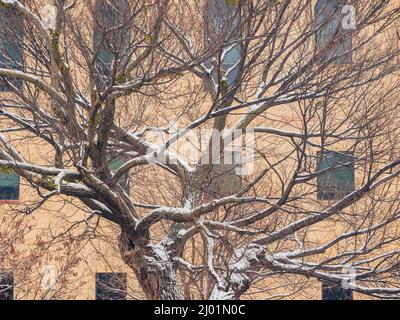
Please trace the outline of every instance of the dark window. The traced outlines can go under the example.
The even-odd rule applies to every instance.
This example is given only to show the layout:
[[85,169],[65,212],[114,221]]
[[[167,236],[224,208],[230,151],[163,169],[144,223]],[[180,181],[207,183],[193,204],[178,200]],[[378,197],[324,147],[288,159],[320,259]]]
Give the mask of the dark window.
[[4,272],[0,271],[0,300],[13,300],[13,293],[14,281],[13,274],[8,272]]
[[242,187],[242,179],[241,175],[242,165],[242,158],[240,152],[233,152],[229,160],[227,156],[226,158],[222,160],[220,164],[213,164],[211,171],[204,187],[204,191],[205,198],[211,200],[217,198],[228,196],[232,195],[239,192]]
[[316,52],[318,56],[318,62],[323,63],[328,60],[333,59],[330,63],[339,64],[352,63],[352,36],[350,28],[347,30],[343,28],[342,23],[344,15],[341,11],[343,6],[342,0],[320,0],[316,2],[315,11],[316,39]]
[[96,300],[127,300],[127,277],[126,273],[96,273]]
[[325,151],[321,158],[321,153],[318,153],[318,158],[319,162],[318,167],[318,171],[326,170],[317,177],[317,191],[319,200],[332,200],[339,199],[354,191],[355,187],[355,172],[354,159],[351,153],[345,153],[329,151]]
[[16,173],[11,169],[0,167],[0,200],[19,200],[20,190],[20,178],[18,174]]
[[96,69],[96,73],[95,77],[96,83],[100,87],[107,83],[107,79],[110,74],[114,59],[118,59],[123,55],[127,53],[122,51],[127,49],[127,44],[130,39],[129,24],[127,20],[128,14],[127,15],[128,4],[127,0],[110,1],[108,0],[97,0],[94,9],[94,21],[93,44],[94,51],[97,57],[95,65]]
[[353,300],[353,293],[351,289],[347,289],[341,288],[343,287],[339,285],[326,282],[322,282],[322,300]]
[[[19,70],[23,70],[23,47],[24,25],[24,20],[22,15],[18,13],[18,11],[12,8],[8,8],[5,6],[0,6],[0,68],[3,68]],[[9,79],[7,83],[4,78],[0,80],[0,91],[10,91],[10,84],[15,86],[20,89],[22,88],[23,84],[22,80],[13,79]]]
[[[205,19],[206,19],[205,32],[205,40],[206,48],[210,47],[217,41],[224,40],[227,44],[220,53],[221,64],[220,67],[220,72],[226,79],[228,86],[231,86],[237,78],[239,73],[239,65],[242,55],[242,46],[237,42],[240,38],[239,24],[240,22],[240,10],[239,1],[213,0],[208,0],[206,4]],[[209,61],[205,64],[209,68],[217,68],[217,63]],[[218,74],[214,71],[213,76],[216,82],[218,79]]]

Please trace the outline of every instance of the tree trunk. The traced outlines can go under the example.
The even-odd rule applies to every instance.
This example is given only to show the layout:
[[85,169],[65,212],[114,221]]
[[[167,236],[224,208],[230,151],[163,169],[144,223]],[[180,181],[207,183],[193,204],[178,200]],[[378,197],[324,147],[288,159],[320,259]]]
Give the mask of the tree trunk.
[[160,245],[153,245],[146,241],[142,243],[139,241],[134,242],[126,233],[122,232],[120,239],[120,250],[123,261],[135,272],[139,283],[148,300],[181,300],[179,287],[176,278],[176,273],[170,257],[164,248]]

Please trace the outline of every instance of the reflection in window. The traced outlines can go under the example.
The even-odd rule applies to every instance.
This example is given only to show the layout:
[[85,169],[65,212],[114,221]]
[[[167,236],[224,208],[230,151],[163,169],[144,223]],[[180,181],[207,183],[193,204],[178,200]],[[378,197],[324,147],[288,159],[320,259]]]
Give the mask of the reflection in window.
[[320,0],[316,2],[315,11],[315,24],[317,29],[316,34],[316,52],[318,55],[318,59],[321,64],[328,60],[333,59],[331,63],[338,64],[352,63],[352,37],[350,28],[347,30],[343,28],[342,21],[345,15],[341,12],[343,5],[343,0]]
[[[22,15],[14,8],[8,8],[4,6],[0,6],[0,68],[3,68],[19,70],[23,70],[23,47],[24,25],[24,20]],[[7,83],[4,79],[0,79],[0,91],[10,91],[11,89],[10,84],[20,89],[22,88],[23,84],[22,80],[9,79]]]
[[[239,1],[215,0],[208,0],[206,4],[205,18],[207,22],[205,26],[205,41],[206,47],[210,47],[222,39],[229,44],[220,51],[221,64],[220,69],[221,74],[226,80],[228,86],[232,86],[237,78],[239,73],[239,64],[242,54],[242,50],[241,45],[234,42],[240,39],[239,25],[240,21],[240,10]],[[210,61],[205,65],[209,68],[217,68],[217,64]],[[214,72],[214,80],[218,82],[218,73]]]
[[327,170],[318,176],[317,181],[317,191],[319,200],[330,200],[339,199],[354,191],[355,187],[355,172],[354,159],[352,154],[329,151],[325,151],[324,154],[318,153],[318,157],[319,161],[318,166],[318,171]]
[[353,300],[353,293],[351,289],[345,289],[341,286],[339,285],[326,282],[322,282],[322,300]]
[[126,273],[96,273],[96,300],[127,300],[127,277]]

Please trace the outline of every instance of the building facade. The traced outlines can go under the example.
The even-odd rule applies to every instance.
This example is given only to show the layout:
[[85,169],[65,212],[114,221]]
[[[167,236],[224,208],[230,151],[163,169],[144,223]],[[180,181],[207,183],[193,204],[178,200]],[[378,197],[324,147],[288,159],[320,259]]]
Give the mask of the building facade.
[[[0,165],[0,219],[2,223],[0,261],[0,300],[17,299],[87,299],[110,300],[141,299],[145,298],[134,272],[123,262],[118,247],[120,229],[114,224],[99,217],[74,197],[56,193],[63,180],[52,179],[41,172],[39,185],[33,184],[35,177],[26,177],[5,165]],[[159,201],[176,207],[183,203],[180,184],[191,184],[202,194],[201,201],[207,203],[237,194],[265,168],[265,161],[281,174],[272,175],[254,188],[254,198],[265,192],[271,200],[276,199],[286,174],[296,166],[296,156],[290,150],[309,130],[325,134],[310,134],[304,165],[316,178],[304,183],[293,201],[301,209],[293,211],[301,216],[307,210],[314,213],[356,192],[371,173],[393,152],[393,160],[399,157],[399,150],[383,142],[376,147],[371,139],[371,154],[366,143],[355,143],[355,132],[361,135],[364,131],[358,125],[369,116],[377,116],[365,106],[352,111],[352,103],[357,104],[365,92],[355,86],[347,106],[340,97],[332,99],[325,94],[318,95],[309,102],[316,108],[308,111],[326,108],[320,115],[331,119],[323,125],[305,112],[307,108],[296,101],[296,96],[276,110],[271,110],[255,120],[255,128],[277,126],[280,136],[266,139],[255,136],[253,157],[254,173],[246,175],[240,167],[249,165],[238,152],[228,161],[213,149],[209,155],[218,158],[217,162],[198,171],[204,182],[196,186],[197,180],[183,182],[165,175],[156,168],[148,172],[133,168],[119,178],[118,184],[135,203],[150,203],[137,208],[146,210]],[[201,64],[208,73],[208,82],[178,72],[157,77],[161,83],[151,92],[143,92],[143,97],[154,95],[147,100],[139,95],[130,100],[104,101],[104,111],[110,103],[117,123],[145,136],[151,127],[165,128],[172,122],[177,123],[177,112],[182,109],[183,124],[209,107],[214,86],[225,92],[231,106],[240,102],[253,87],[254,78],[269,66],[255,64],[244,77],[245,60],[256,55],[257,45],[250,51],[242,37],[246,23],[246,14],[252,10],[244,1],[210,0],[201,3],[198,17],[187,17],[187,23],[202,21],[202,25],[192,25],[196,32],[201,32],[202,41],[194,45],[206,52],[215,50],[215,44],[228,35],[229,40]],[[153,45],[154,35],[143,32],[154,17],[143,18],[143,26],[135,24],[141,16],[147,14],[136,7],[140,1],[113,1],[78,2],[68,15],[62,40],[66,66],[73,76],[70,83],[81,88],[82,97],[75,98],[83,104],[101,99],[101,95],[93,96],[92,86],[103,92],[125,81],[117,67],[129,65],[129,59],[142,57],[131,52],[132,48]],[[333,78],[338,67],[344,73],[360,64],[362,51],[359,47],[362,38],[351,27],[351,11],[343,11],[344,3],[338,0],[299,1],[299,5],[308,5],[310,22],[308,44],[293,42],[293,51],[306,52],[303,57],[312,57],[308,63],[326,70],[310,82],[310,88],[316,92],[325,85],[324,81],[332,82],[327,92],[335,94]],[[47,129],[34,122],[36,116],[52,117],[71,131],[67,117],[19,77],[0,76],[0,133],[13,141],[13,145],[24,158],[38,164],[52,167],[58,155],[46,145],[53,142],[51,137],[44,143],[35,135],[36,129],[45,134]],[[68,91],[65,85],[61,85],[51,75],[54,62],[45,50],[35,49],[47,46],[39,33],[26,20],[27,12],[0,1],[0,68],[20,72],[39,77],[61,91]],[[348,300],[368,297],[352,291],[348,286],[330,282],[281,277],[277,274],[270,279],[261,281],[243,297],[252,299],[284,296],[299,299]],[[52,33],[57,27],[57,8],[48,1],[35,2],[21,1]],[[308,242],[316,244],[341,232],[345,235],[347,226],[333,220],[308,230],[304,236]],[[114,175],[134,154],[125,150],[125,144],[110,145],[107,166]],[[382,16],[387,20],[373,22],[366,30],[377,34],[378,39],[396,51],[395,25],[381,33],[379,28],[392,18]],[[48,113],[41,115],[28,110],[14,110],[13,104],[28,104],[35,96],[41,96],[34,103],[43,102]],[[220,116],[222,123],[240,127],[242,112],[233,110],[228,116]],[[271,67],[275,59],[294,68],[301,64],[301,56],[271,57]],[[166,57],[165,68],[175,60],[173,40],[165,53],[161,44],[158,50]],[[28,112],[32,112],[32,132],[16,128],[14,123],[23,122]],[[398,139],[398,130],[384,123],[381,129],[384,142],[393,134],[393,139]],[[388,87],[400,79],[388,66],[388,74],[379,84]],[[218,217],[240,214],[238,208],[219,208],[212,213]],[[289,39],[296,39],[295,21],[286,21],[293,31],[285,34],[285,26],[279,31]],[[65,151],[64,165],[73,167],[78,161],[68,155],[68,143],[62,146]],[[372,87],[371,92],[375,90],[390,101],[398,92]],[[397,178],[386,192],[396,197],[400,185]],[[299,280],[298,293],[285,293],[285,286],[289,286]],[[290,223],[290,214],[284,211],[275,224]],[[163,233],[168,223],[155,226],[154,239]],[[54,191],[46,194],[38,185],[53,186]],[[164,24],[171,34],[177,32],[169,20]],[[272,78],[286,73],[276,66]],[[151,61],[146,67],[152,73],[152,66],[165,61]],[[197,256],[189,245],[185,257]],[[88,122],[88,127],[103,120],[96,117]],[[349,116],[353,117],[354,127],[346,127]],[[297,239],[280,244],[291,248]],[[353,212],[355,217],[361,208],[351,208],[346,214]],[[276,288],[271,296],[261,288]],[[148,140],[157,143],[160,135],[155,134]],[[196,86],[190,98],[183,95]],[[289,134],[295,130],[302,133],[292,138]],[[239,210],[259,210],[257,205]],[[86,69],[91,58],[93,70]],[[191,166],[202,167],[195,159]],[[6,161],[5,152],[1,152],[0,159]],[[398,60],[398,53],[387,59]],[[10,121],[10,110],[17,115]],[[7,149],[4,138],[0,148]],[[278,81],[274,87],[286,86]],[[170,103],[173,107],[162,109]],[[216,121],[214,129],[221,124]],[[350,25],[347,29],[345,19]]]

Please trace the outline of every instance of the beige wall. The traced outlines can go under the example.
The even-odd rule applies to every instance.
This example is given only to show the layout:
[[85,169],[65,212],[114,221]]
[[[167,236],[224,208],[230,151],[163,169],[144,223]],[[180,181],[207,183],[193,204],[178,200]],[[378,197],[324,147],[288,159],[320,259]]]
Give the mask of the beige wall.
[[[94,299],[95,272],[127,272],[129,276],[129,292],[130,298],[144,298],[137,286],[133,272],[124,265],[119,256],[117,245],[118,229],[105,221],[100,221],[98,227],[94,218],[88,225],[96,230],[90,229],[84,220],[91,214],[84,210],[84,206],[75,200],[64,197],[56,196],[31,215],[24,218],[22,224],[26,233],[23,239],[16,241],[15,253],[7,252],[16,257],[25,256],[25,250],[33,253],[29,261],[32,277],[25,278],[26,270],[20,273],[21,266],[17,265],[15,297],[24,299],[41,298],[44,291],[40,284],[43,267],[47,265],[54,266],[58,273],[67,272],[65,282],[57,284],[54,291],[49,293],[47,297],[79,299]],[[284,284],[288,285],[301,282],[304,290],[298,295],[294,295],[293,299],[320,299],[321,294],[320,285],[317,281],[291,276],[270,279],[268,283],[257,283],[246,297],[251,298],[264,297],[259,295],[258,290],[268,285],[276,288],[276,299],[283,289],[278,289]],[[3,219],[2,226],[20,219],[21,214],[17,212],[24,209],[28,203],[37,198],[36,192],[26,181],[21,180],[21,198],[19,203],[0,203],[0,220]],[[14,138],[22,138],[18,145],[18,149],[27,160],[46,164],[53,156],[50,151],[36,139],[27,139],[22,135],[16,133]],[[290,130],[301,127],[298,117],[294,112],[295,106],[288,105],[270,112],[269,116],[280,121],[279,129]],[[310,240],[317,242],[337,234],[341,227],[336,224],[324,223],[316,227],[311,234]],[[271,149],[278,157],[280,153],[290,147],[285,140],[277,139],[265,141],[261,140],[256,142],[259,148],[264,150]],[[148,185],[144,186],[141,177],[144,173],[135,171],[132,175],[133,188],[132,193],[133,197],[140,195],[145,187],[151,189],[152,183],[147,181]],[[150,106],[148,113],[156,112],[159,117],[153,119],[155,125],[159,125],[167,122],[169,115],[162,112],[158,105]],[[171,100],[179,106],[188,103],[184,96]],[[184,90],[192,80],[182,80],[182,87],[177,87],[176,92]],[[12,268],[18,262],[8,258],[5,262],[5,267]],[[120,110],[121,117],[129,117],[121,105]],[[261,119],[256,121],[259,126],[271,122]],[[46,244],[53,239],[50,251],[45,249]],[[0,123],[3,127],[9,125],[1,118]],[[358,179],[362,175],[357,171]],[[58,234],[60,238],[52,239]],[[177,195],[179,190],[175,184]],[[177,198],[170,201],[178,202]],[[150,124],[152,118],[147,118]],[[76,238],[71,243],[71,237]],[[207,99],[203,102],[207,106]],[[393,185],[395,189],[400,187]]]

